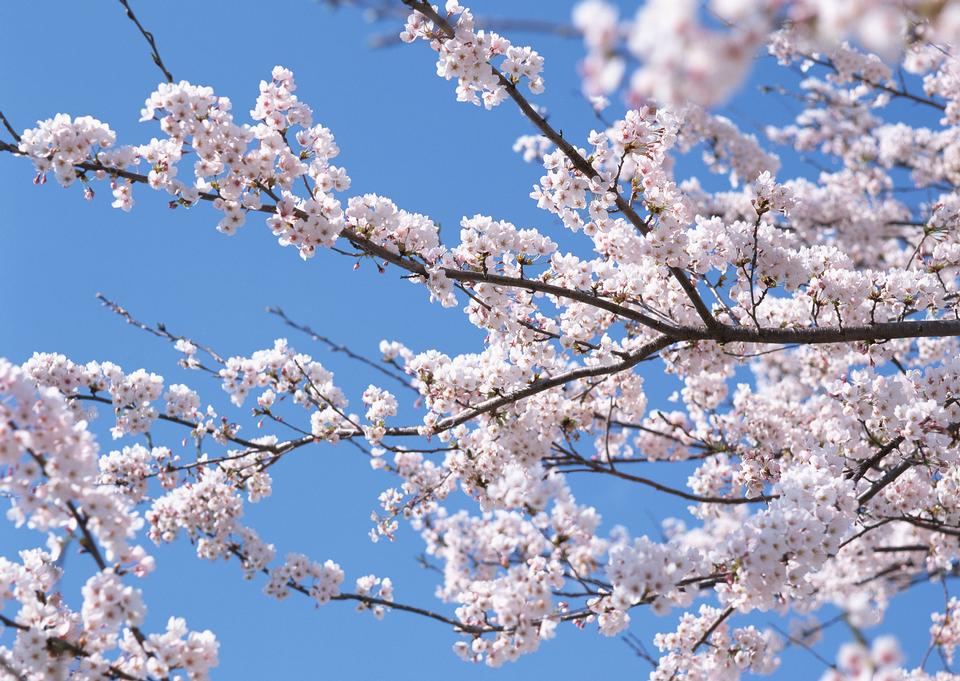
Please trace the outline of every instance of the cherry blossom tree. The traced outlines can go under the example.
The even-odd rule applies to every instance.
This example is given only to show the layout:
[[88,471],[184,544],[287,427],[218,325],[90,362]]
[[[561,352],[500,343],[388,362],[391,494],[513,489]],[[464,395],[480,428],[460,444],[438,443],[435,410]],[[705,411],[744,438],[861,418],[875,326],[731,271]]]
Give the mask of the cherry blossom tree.
[[[0,485],[13,523],[48,539],[35,549],[0,558],[0,676],[12,679],[207,679],[218,662],[218,639],[173,615],[164,632],[145,631],[141,586],[155,568],[150,546],[187,540],[202,560],[226,559],[271,598],[301,597],[333,609],[345,600],[375,615],[436,620],[440,648],[495,667],[532,653],[564,629],[624,637],[633,618],[664,616],[654,641],[626,638],[651,665],[650,679],[736,679],[745,673],[776,673],[782,648],[800,645],[821,661],[826,679],[947,680],[960,635],[960,600],[948,597],[924,622],[930,642],[920,666],[909,668],[894,636],[864,638],[861,628],[881,624],[888,604],[925,582],[947,583],[960,573],[960,66],[960,3],[952,1],[649,0],[629,17],[604,0],[581,1],[568,24],[477,16],[454,0],[439,8],[422,0],[388,0],[366,8],[394,28],[380,41],[434,54],[436,72],[466,105],[513,108],[532,125],[531,134],[505,140],[531,165],[531,198],[543,212],[543,227],[519,228],[499,215],[463,215],[458,236],[442,239],[435,221],[376,194],[354,195],[334,135],[297,96],[294,74],[279,65],[262,82],[248,116],[212,88],[176,79],[127,0],[119,1],[163,77],[140,113],[149,143],[121,142],[106,122],[60,112],[24,130],[2,115],[4,161],[91,198],[130,212],[138,192],[165,192],[172,208],[209,210],[217,230],[240,239],[246,222],[263,223],[302,259],[345,258],[375,263],[384,286],[417,284],[436,305],[461,309],[486,338],[474,353],[455,355],[380,338],[380,358],[342,346],[275,309],[290,329],[370,366],[382,380],[357,395],[344,394],[330,370],[283,338],[246,356],[229,356],[166,327],[145,324],[110,298],[102,302],[143,331],[169,342],[207,390],[219,383],[231,406],[149,371],[38,353],[20,366],[0,359]],[[440,573],[436,603],[408,602],[388,575],[345,574],[333,556],[279,555],[244,519],[244,508],[271,495],[271,470],[318,442],[362,451],[383,483],[366,541],[392,540],[403,523],[421,535],[425,564]],[[548,82],[541,54],[506,37],[510,33],[557,32],[582,51],[582,86],[599,123],[583,140],[561,135],[563,111],[545,112],[536,101]],[[798,90],[773,93],[803,104],[793,125],[766,128],[763,140],[711,110],[738,89],[763,52],[804,74]],[[662,536],[634,536],[576,499],[576,473],[686,501],[686,515],[664,521]],[[832,160],[814,179],[781,177],[775,144]],[[89,572],[78,610],[57,589],[67,551],[86,557],[69,568]],[[650,408],[643,383],[665,373],[683,382],[670,411]],[[678,157],[700,153],[703,172],[730,179],[724,192],[674,174]],[[840,620],[853,632],[835,661],[819,656],[816,638]],[[693,469],[685,486],[673,486],[642,472],[647,462],[670,462]],[[109,419],[114,442],[97,441],[89,423]],[[158,442],[153,430],[162,423],[180,430],[176,440]],[[784,627],[757,626],[757,611],[780,617]],[[420,420],[402,423],[399,404],[415,404]]]

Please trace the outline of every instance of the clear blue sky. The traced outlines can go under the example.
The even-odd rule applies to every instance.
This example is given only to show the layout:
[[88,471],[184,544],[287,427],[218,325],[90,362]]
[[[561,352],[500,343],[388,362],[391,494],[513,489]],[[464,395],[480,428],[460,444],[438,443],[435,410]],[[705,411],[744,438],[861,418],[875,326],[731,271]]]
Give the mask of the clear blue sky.
[[[35,350],[63,352],[76,361],[113,360],[129,370],[141,367],[164,374],[168,382],[190,382],[208,400],[231,413],[216,383],[178,369],[172,347],[126,326],[96,302],[95,292],[104,292],[147,321],[158,321],[216,347],[223,355],[248,354],[284,336],[332,369],[357,409],[360,393],[377,375],[313,344],[263,312],[271,304],[358,351],[376,355],[380,338],[398,339],[416,351],[437,347],[449,354],[477,350],[482,337],[458,310],[429,305],[423,289],[398,280],[396,272],[379,275],[369,262],[354,273],[351,261],[327,252],[304,264],[291,249],[280,249],[260,219],[251,219],[233,239],[214,231],[218,215],[207,206],[170,211],[165,197],[137,187],[132,214],[111,209],[108,186],[100,184],[95,201],[83,201],[80,188],[34,187],[28,162],[4,156],[0,161],[0,268],[7,286],[0,298],[0,354],[21,362]],[[155,33],[161,53],[176,78],[207,85],[232,99],[239,120],[254,103],[258,82],[278,63],[295,72],[300,96],[335,134],[356,193],[378,192],[404,208],[428,214],[456,235],[460,217],[480,212],[525,226],[556,226],[527,196],[541,169],[524,163],[509,147],[530,128],[509,103],[492,112],[455,102],[453,85],[435,77],[433,53],[423,44],[371,51],[367,40],[385,27],[366,24],[357,10],[332,11],[310,0],[132,3],[143,24]],[[159,570],[142,583],[150,610],[147,631],[161,630],[169,615],[183,615],[193,629],[212,628],[221,642],[221,665],[213,678],[243,681],[270,678],[377,680],[573,678],[601,673],[644,678],[649,669],[624,643],[567,626],[537,654],[498,670],[461,663],[449,649],[457,637],[440,624],[401,613],[389,613],[382,623],[339,602],[318,610],[298,595],[280,603],[261,595],[262,581],[245,582],[237,565],[199,561],[183,540],[174,546],[154,548]],[[158,133],[152,124],[137,123],[140,107],[160,78],[142,39],[115,1],[1,3],[0,107],[20,130],[56,113],[89,114],[110,123],[122,143],[142,143]],[[397,600],[453,611],[432,598],[436,575],[416,566],[421,540],[405,530],[396,543],[371,544],[365,537],[378,493],[395,480],[370,471],[367,460],[347,446],[304,449],[275,468],[274,496],[249,508],[248,523],[279,548],[341,563],[348,582],[370,572],[393,577]],[[546,58],[547,93],[539,99],[568,138],[582,140],[596,121],[579,93],[574,67],[582,52],[578,43],[541,36],[514,35],[516,42],[530,41]],[[653,520],[683,509],[637,488],[580,478],[572,481],[579,499],[598,505],[609,528],[617,522],[650,533]],[[914,664],[926,645],[929,607],[941,598],[929,588],[920,601],[898,603],[890,613],[891,626],[914,651]],[[787,120],[790,106],[756,94],[756,85],[783,77],[767,64],[729,108],[756,118]],[[473,3],[478,13],[568,19],[572,2],[501,2]],[[817,679],[824,668],[805,652],[790,650],[777,679]],[[671,631],[679,611],[662,618],[637,610],[632,631],[649,643],[654,631]],[[65,589],[73,600],[90,569],[83,556],[71,555]],[[43,543],[41,537],[0,526],[2,552]],[[675,388],[654,372],[648,382],[655,407]],[[683,480],[686,475],[657,470],[667,480]],[[824,652],[830,658],[837,639],[831,638]],[[171,446],[182,436],[168,431]],[[786,174],[805,171],[795,163]]]

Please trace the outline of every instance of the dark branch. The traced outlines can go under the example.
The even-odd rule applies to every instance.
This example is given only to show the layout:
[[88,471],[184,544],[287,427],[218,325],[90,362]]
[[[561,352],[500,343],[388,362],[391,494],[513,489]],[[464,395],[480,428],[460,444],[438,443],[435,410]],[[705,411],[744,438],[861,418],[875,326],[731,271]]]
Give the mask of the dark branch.
[[144,28],[128,4],[128,0],[119,0],[120,4],[125,8],[127,17],[134,23],[149,45],[151,49],[153,61],[163,74],[167,82],[173,83],[174,79],[172,75],[165,65],[159,53],[153,34]]

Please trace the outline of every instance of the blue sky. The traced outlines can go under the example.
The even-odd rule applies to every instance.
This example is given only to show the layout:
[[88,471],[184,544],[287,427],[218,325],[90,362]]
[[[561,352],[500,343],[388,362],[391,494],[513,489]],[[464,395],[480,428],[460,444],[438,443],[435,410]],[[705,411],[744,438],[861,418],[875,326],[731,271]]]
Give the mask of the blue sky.
[[[178,369],[172,347],[124,325],[93,298],[101,291],[147,322],[158,321],[215,347],[222,355],[248,354],[284,336],[331,368],[356,409],[366,384],[379,380],[374,372],[312,344],[263,311],[278,304],[292,316],[360,352],[375,355],[380,338],[400,340],[416,351],[436,347],[449,354],[478,350],[482,337],[460,312],[429,304],[424,291],[366,263],[356,272],[347,258],[324,252],[305,264],[292,249],[281,249],[260,219],[252,218],[233,239],[214,231],[218,215],[207,206],[169,211],[165,197],[137,187],[133,213],[112,210],[106,184],[91,203],[83,200],[79,186],[63,191],[53,181],[36,188],[26,161],[0,157],[0,268],[8,285],[0,300],[0,354],[21,362],[36,350],[63,352],[76,361],[112,360],[131,370],[141,366],[197,388],[203,398],[231,413],[216,383]],[[277,63],[295,71],[301,97],[337,138],[355,193],[378,192],[404,208],[428,214],[456,235],[460,216],[483,213],[524,226],[557,226],[527,196],[540,171],[510,150],[515,138],[532,130],[509,103],[492,112],[455,102],[452,84],[435,77],[433,53],[422,44],[372,51],[367,41],[385,27],[366,24],[357,10],[331,10],[310,0],[146,3],[133,1],[143,25],[155,33],[161,53],[176,78],[207,85],[232,99],[239,120],[253,104],[259,83]],[[381,623],[343,603],[318,609],[296,595],[281,604],[260,594],[262,582],[246,583],[237,565],[198,561],[187,542],[154,549],[159,570],[142,583],[150,610],[147,630],[160,630],[169,615],[184,615],[193,629],[214,629],[222,645],[218,679],[311,678],[359,680],[440,678],[507,680],[606,673],[645,677],[648,668],[624,643],[567,627],[537,654],[498,670],[464,664],[449,650],[456,637],[440,624],[393,612]],[[10,27],[0,45],[0,108],[20,130],[58,112],[93,115],[109,123],[122,143],[146,142],[159,131],[137,120],[143,102],[160,78],[144,43],[117,3],[0,3],[0,25]],[[443,609],[432,596],[436,575],[416,566],[421,540],[406,530],[395,543],[371,544],[365,537],[378,493],[394,480],[374,473],[352,447],[316,447],[300,451],[275,468],[274,497],[249,508],[247,521],[279,549],[340,562],[349,581],[370,572],[393,577],[398,600]],[[579,93],[574,67],[582,52],[579,44],[551,37],[515,35],[515,42],[531,42],[546,58],[547,93],[539,99],[568,138],[582,140],[596,121]],[[651,531],[651,520],[682,509],[642,490],[578,477],[571,480],[579,499],[599,506],[608,527],[620,522],[639,532]],[[785,122],[792,107],[758,94],[755,86],[785,77],[766,61],[728,110]],[[929,607],[943,598],[931,587],[913,601],[894,605],[890,622],[912,622],[897,629],[919,657],[926,645]],[[474,3],[478,13],[568,19],[572,2],[501,2]],[[817,678],[823,668],[803,651],[787,651],[777,679]],[[637,611],[632,631],[649,644],[653,632],[672,630],[678,611],[664,618]],[[83,556],[72,555],[64,588],[73,599],[90,570]],[[41,537],[0,526],[3,551],[41,544]],[[655,407],[675,388],[653,369],[647,382]],[[793,160],[783,175],[809,171]],[[667,480],[682,481],[686,475],[657,470]],[[167,430],[172,445],[182,436]]]

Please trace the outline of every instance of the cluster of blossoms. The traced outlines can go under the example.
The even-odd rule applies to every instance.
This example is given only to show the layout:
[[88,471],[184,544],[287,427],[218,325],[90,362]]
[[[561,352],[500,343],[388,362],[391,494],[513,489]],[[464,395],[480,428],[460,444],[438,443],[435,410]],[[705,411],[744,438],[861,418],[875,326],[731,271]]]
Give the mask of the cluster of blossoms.
[[155,501],[146,516],[150,524],[150,538],[157,543],[174,541],[181,530],[185,530],[195,542],[197,555],[202,558],[213,560],[230,554],[233,540],[232,535],[237,528],[237,520],[242,515],[243,505],[224,472],[217,469],[204,468],[196,482],[189,482],[177,487]]
[[[482,627],[491,624],[504,628],[492,640],[475,639],[469,650],[475,660],[484,659],[488,665],[495,667],[537,649],[541,640],[552,638],[558,617],[551,617],[552,591],[563,584],[563,572],[559,562],[533,558],[524,564],[508,568],[505,575],[491,580],[474,580],[469,591],[460,595],[461,603],[456,612],[459,621],[469,626]],[[468,654],[461,644],[458,649],[462,656]]]
[[149,560],[138,547],[129,543],[143,523],[127,498],[113,488],[98,486],[98,446],[85,421],[79,418],[56,387],[46,386],[38,390],[30,375],[31,367],[21,368],[2,361],[0,365],[0,393],[4,398],[0,403],[0,461],[5,471],[0,481],[0,488],[13,502],[7,516],[19,526],[27,522],[32,528],[52,532],[62,529],[76,530],[78,522],[83,523],[102,546],[108,560],[135,563]]
[[541,135],[523,135],[518,137],[513,146],[513,151],[521,154],[524,161],[528,162],[537,161],[542,161],[543,157],[550,149],[552,145],[549,139]]
[[803,600],[811,587],[807,575],[821,568],[829,556],[836,553],[853,522],[857,505],[850,482],[837,477],[827,461],[812,457],[802,465],[794,466],[783,472],[774,490],[779,496],[768,508],[746,522],[741,531],[733,533],[725,546],[712,560],[719,562],[728,556],[734,560],[732,582],[716,587],[721,601],[743,610],[752,609],[766,610],[790,599]]
[[269,571],[269,580],[264,589],[265,594],[278,599],[284,599],[289,595],[291,587],[304,591],[321,606],[339,595],[344,576],[342,569],[335,562],[328,560],[322,565],[314,562],[302,554],[288,554],[284,564]]
[[[186,82],[161,84],[147,100],[140,120],[158,120],[161,129],[168,137],[142,145],[115,147],[115,135],[106,125],[89,117],[72,119],[64,114],[39,123],[38,127],[24,132],[19,150],[31,158],[38,169],[38,182],[50,168],[65,187],[78,178],[89,181],[88,172],[96,179],[111,177],[116,206],[128,211],[133,207],[131,172],[145,162],[151,167],[145,180],[154,189],[166,191],[174,197],[173,205],[190,205],[205,197],[224,215],[217,229],[231,235],[245,222],[246,212],[262,210],[264,195],[275,200],[276,209],[266,222],[282,245],[295,245],[303,258],[312,256],[318,246],[331,246],[344,225],[342,206],[332,193],[348,190],[350,181],[344,170],[329,163],[340,152],[328,128],[312,125],[312,111],[292,94],[297,89],[290,71],[277,66],[270,82],[261,82],[260,93],[251,115],[257,125],[240,125],[234,121],[230,99],[216,96],[211,89]],[[192,181],[181,179],[178,166],[187,148],[195,158]],[[308,198],[297,197],[292,192],[294,182],[302,178],[312,184]],[[293,135],[298,148],[292,148],[285,133],[299,127]]]
[[[515,46],[500,34],[475,29],[473,14],[456,0],[447,0],[445,21],[457,17],[449,32],[445,27],[436,25],[419,11],[412,11],[400,36],[402,41],[409,43],[419,39],[426,40],[438,54],[437,74],[448,80],[457,79],[457,100],[478,105],[482,103],[488,110],[502,103],[508,96],[506,88],[525,80],[531,92],[540,94],[544,89],[544,82],[540,74],[543,68],[543,58],[529,47]],[[498,71],[491,61],[501,58]]]
[[99,459],[99,474],[98,479],[101,484],[118,486],[123,488],[126,495],[134,501],[139,502],[147,498],[148,479],[157,474],[163,487],[170,489],[178,483],[176,475],[171,475],[168,471],[175,469],[180,460],[180,456],[173,454],[168,447],[158,447],[148,448],[137,444],[110,452]]
[[960,643],[960,602],[955,598],[951,598],[944,613],[932,615],[933,624],[930,629],[933,643],[943,649],[948,661],[952,663],[955,650]]
[[684,579],[703,572],[702,558],[698,553],[687,548],[654,542],[645,536],[630,543],[620,542],[610,547],[606,575],[613,589],[608,601],[599,601],[607,607],[600,623],[601,632],[607,635],[615,635],[628,626],[630,621],[628,610],[641,603],[649,603],[652,609],[659,614],[665,613],[673,606],[688,606],[694,597],[693,590],[683,588]]
[[835,669],[827,672],[821,677],[821,681],[850,681],[864,679],[875,681],[893,681],[906,678],[918,681],[928,678],[926,674],[915,672],[909,678],[900,666],[903,662],[903,654],[895,638],[891,636],[882,636],[875,639],[869,650],[862,642],[848,643],[841,646],[837,655],[837,663]]
[[[659,649],[665,653],[650,676],[650,681],[666,681],[670,679],[715,679],[722,681],[739,679],[741,672],[746,670],[758,674],[770,674],[779,664],[778,655],[784,644],[773,631],[761,631],[752,626],[731,629],[725,622],[714,628],[721,614],[719,609],[702,604],[697,615],[688,612],[682,616],[676,631],[668,634],[658,634],[654,640]],[[698,652],[702,644],[704,651]]]
[[549,255],[557,250],[557,246],[552,240],[533,229],[518,229],[510,222],[495,220],[488,216],[476,215],[471,218],[464,217],[461,221],[460,244],[451,251],[458,264],[484,271],[502,270],[506,273],[514,273],[520,265],[531,265],[537,258]]
[[[363,598],[376,598],[388,603],[393,601],[393,587],[391,578],[380,578],[373,574],[356,579],[356,592],[361,598],[357,608],[361,611],[370,609],[377,619],[383,619],[385,612],[385,607],[381,604],[374,604],[370,601],[363,600]],[[376,594],[373,593],[376,588]]]
[[[932,4],[917,0],[902,2],[876,0],[840,5],[812,0],[723,2],[712,2],[705,6],[693,0],[649,0],[641,4],[634,16],[620,20],[618,8],[606,0],[583,0],[573,8],[572,25],[582,34],[587,53],[581,65],[584,91],[590,94],[610,94],[624,88],[628,101],[634,104],[652,100],[665,104],[688,102],[709,106],[725,101],[744,81],[759,50],[779,25],[790,25],[800,50],[811,53],[835,46],[847,37],[882,55],[891,56],[910,46],[942,43],[955,44],[960,36],[960,11],[954,2]],[[636,65],[628,81],[624,83],[630,63]]]
[[230,394],[232,402],[238,406],[242,404],[252,389],[263,388],[257,398],[258,409],[269,414],[276,401],[285,396],[290,396],[293,402],[311,412],[310,419],[311,431],[315,437],[336,441],[345,427],[350,431],[356,429],[351,425],[354,421],[343,412],[347,405],[347,401],[341,390],[333,383],[333,374],[306,354],[298,353],[288,345],[286,339],[277,339],[272,349],[257,351],[249,357],[232,357],[226,360],[219,373],[224,391]]
[[385,425],[385,419],[397,415],[397,400],[392,394],[371,384],[364,393],[362,399],[367,408],[366,417],[372,424],[363,430],[369,442],[375,443],[379,442],[386,432]]
[[295,403],[303,405],[310,404],[312,399],[321,399],[331,402],[335,406],[345,405],[345,397],[333,384],[333,374],[325,370],[321,364],[312,360],[311,356],[296,352],[283,338],[274,342],[273,348],[254,352],[250,357],[230,357],[219,372],[224,391],[230,395],[233,403],[238,406],[242,405],[250,391],[255,388],[266,388],[258,397],[258,404],[268,409],[272,405],[278,394],[290,394]]
[[438,504],[456,489],[456,481],[446,467],[429,460],[420,452],[399,448],[394,455],[392,466],[385,460],[383,449],[375,448],[372,453],[371,466],[375,469],[389,468],[404,480],[399,488],[390,487],[379,495],[380,506],[386,513],[382,516],[375,511],[370,517],[377,525],[370,533],[371,540],[376,543],[382,536],[392,540],[399,526],[398,517],[417,518],[429,517],[437,508]]
[[164,395],[165,405],[165,412],[167,415],[185,419],[195,419],[201,415],[200,406],[201,406],[200,399],[196,392],[187,386],[182,384],[172,384]]
[[82,116],[75,119],[66,114],[58,114],[54,118],[39,122],[37,128],[24,131],[20,141],[20,150],[31,158],[38,173],[37,182],[43,182],[47,172],[53,170],[57,180],[64,187],[70,186],[78,177],[74,166],[96,156],[96,151],[112,147],[116,140],[116,135],[107,125],[96,119],[89,116]]
[[[170,618],[164,634],[143,634],[138,627],[146,614],[140,591],[122,583],[117,574],[105,570],[91,577],[83,587],[83,604],[80,613],[71,612],[55,588],[61,574],[50,555],[37,551],[21,552],[21,565],[0,560],[0,580],[5,586],[5,599],[11,597],[20,603],[17,620],[22,626],[10,651],[4,651],[5,669],[16,671],[20,678],[61,679],[81,675],[85,678],[142,678],[145,673],[159,679],[181,671],[192,681],[208,681],[210,670],[218,665],[218,642],[211,631],[189,631],[183,618]],[[79,669],[71,667],[77,650],[81,659]]]
[[[27,522],[32,528],[48,532],[53,554],[37,550],[22,552],[20,565],[0,558],[0,582],[3,586],[3,600],[17,602],[17,636],[11,651],[3,657],[22,678],[67,678],[76,654],[82,659],[82,668],[94,678],[161,670],[164,675],[175,669],[184,670],[191,679],[206,680],[208,670],[217,665],[217,641],[211,632],[189,633],[181,619],[175,635],[143,637],[138,628],[146,613],[140,590],[122,582],[121,575],[128,573],[143,577],[154,569],[154,560],[139,546],[129,544],[144,524],[134,505],[143,497],[143,479],[152,461],[170,457],[164,447],[151,452],[139,446],[98,458],[97,443],[63,392],[72,393],[83,385],[93,390],[104,388],[103,374],[115,398],[139,404],[151,395],[150,381],[141,380],[142,374],[127,381],[113,364],[104,372],[99,365],[76,366],[61,356],[36,356],[22,368],[0,361],[0,444],[5,470],[0,486],[13,502],[8,514],[17,524]],[[83,535],[86,549],[94,554],[100,568],[82,588],[83,603],[79,614],[71,611],[57,589],[61,569],[55,564],[63,545],[56,534],[59,530]]]
[[774,175],[780,166],[780,159],[763,149],[755,136],[743,134],[729,118],[710,114],[707,110],[694,105],[689,105],[683,109],[683,125],[679,135],[679,146],[684,152],[703,141],[708,145],[703,154],[704,165],[714,173],[729,173],[731,184],[735,187],[741,180],[752,181],[765,173]]
[[166,631],[161,634],[149,634],[143,646],[132,635],[126,635],[122,643],[124,649],[131,650],[137,647],[151,651],[142,668],[148,673],[157,677],[166,677],[174,670],[181,669],[185,671],[191,681],[205,681],[210,678],[210,670],[219,664],[219,645],[211,631],[198,632],[188,631],[184,618],[170,617],[167,623]]
[[[41,530],[88,531],[109,562],[142,577],[153,570],[154,560],[139,547],[127,543],[148,521],[148,537],[156,543],[173,541],[184,530],[195,544],[198,556],[207,559],[238,557],[248,577],[268,567],[276,552],[242,523],[243,502],[237,491],[245,489],[252,503],[270,494],[272,481],[263,468],[282,450],[275,435],[250,440],[247,451],[229,451],[222,460],[208,462],[205,454],[194,465],[180,466],[180,457],[165,447],[126,446],[97,458],[97,444],[81,419],[96,416],[80,407],[83,398],[97,399],[115,407],[115,438],[147,432],[155,420],[165,418],[180,422],[201,415],[199,395],[185,385],[172,385],[164,397],[168,407],[162,415],[153,405],[163,393],[163,378],[140,370],[128,374],[111,363],[78,365],[61,355],[36,354],[21,368],[5,363],[0,366],[0,450],[10,471],[1,482],[14,501],[11,517]],[[336,390],[321,366],[278,341],[273,350],[255,353],[252,359],[231,358],[221,372],[224,391],[237,401],[253,386],[271,386],[266,392],[291,393],[294,401],[314,409],[315,399]],[[90,650],[126,649],[130,642],[118,635],[120,626],[135,627],[142,622],[144,608],[139,591],[123,584],[113,568],[105,566],[85,586],[82,616],[85,640]],[[205,679],[206,669],[216,665],[216,640],[209,634],[191,634],[185,642],[182,620],[172,619],[169,633],[150,639],[152,648],[132,638],[141,654],[168,651],[155,662],[139,662],[139,669],[187,669],[192,679]],[[338,594],[344,573],[332,562],[320,567],[298,557],[273,570],[265,592],[276,596],[294,580],[322,604]],[[216,441],[233,440],[234,427],[213,427],[212,419],[192,425],[194,436],[210,435]],[[149,480],[157,476],[163,493],[151,501]],[[376,399],[378,414],[388,410],[389,393],[380,393]],[[135,506],[150,501],[150,508],[141,516]],[[390,594],[390,581],[386,580],[381,599]],[[312,575],[317,581],[308,587],[303,579]],[[195,348],[177,344],[192,357]],[[44,647],[48,639],[28,639]],[[196,472],[184,479],[182,471]]]
[[88,633],[88,637],[113,637],[124,623],[134,627],[141,624],[145,614],[145,608],[140,591],[122,583],[117,575],[109,571],[102,571],[90,578],[82,589],[83,601],[81,615],[85,629]]

